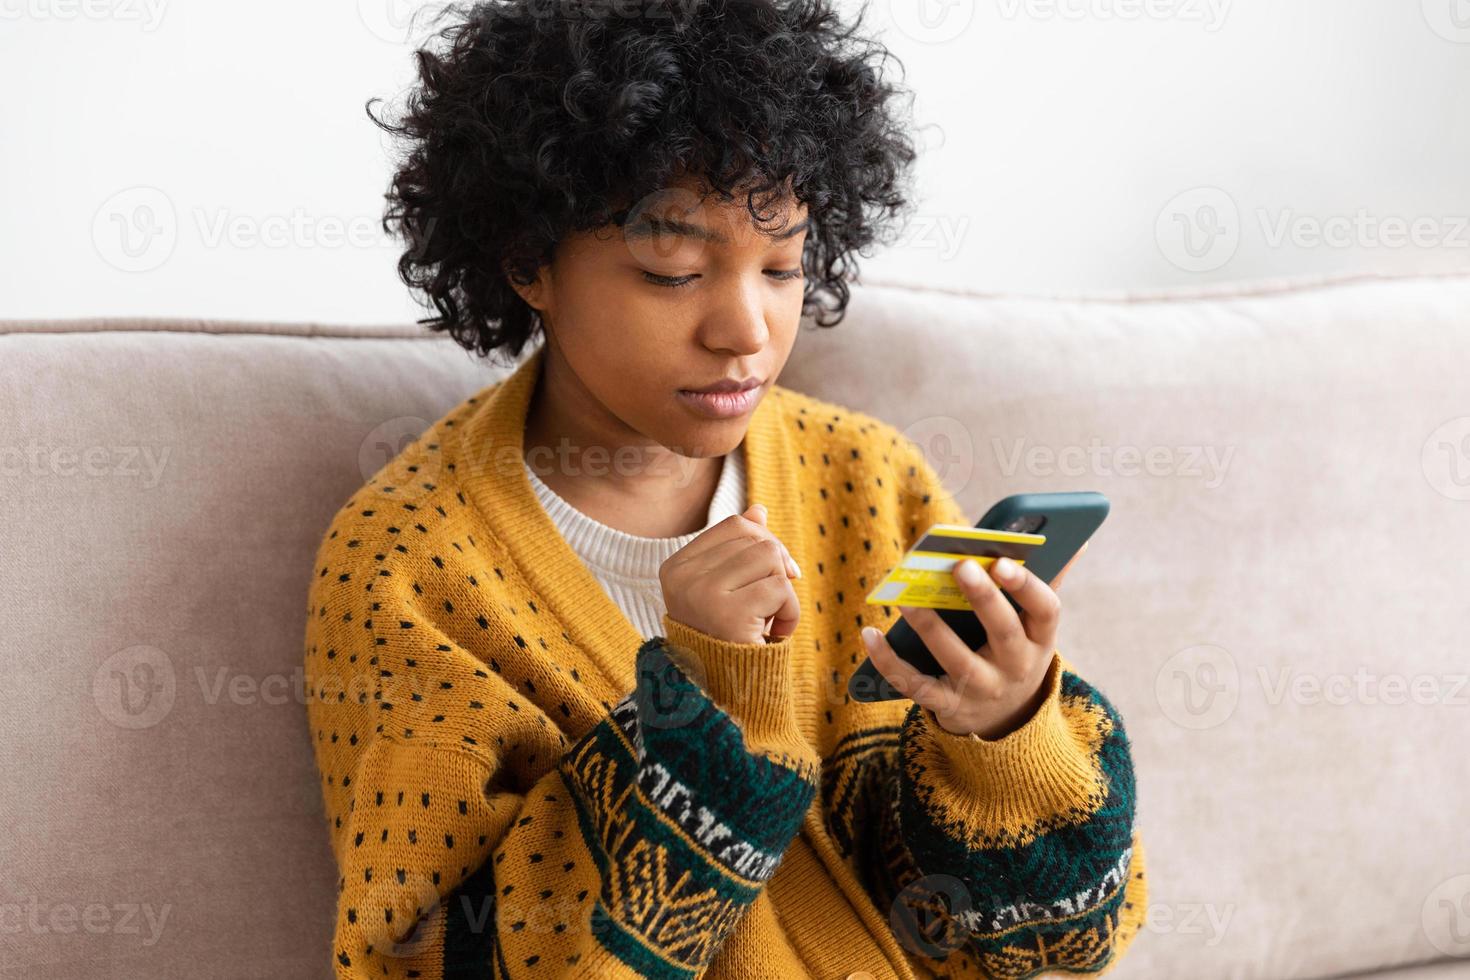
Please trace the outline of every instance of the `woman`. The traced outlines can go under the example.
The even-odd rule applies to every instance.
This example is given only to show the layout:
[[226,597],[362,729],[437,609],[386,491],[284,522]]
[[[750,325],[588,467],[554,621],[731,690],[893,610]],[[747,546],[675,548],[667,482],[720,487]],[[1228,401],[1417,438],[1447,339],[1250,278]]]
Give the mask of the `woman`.
[[[834,326],[845,311],[852,257],[906,206],[901,180],[914,155],[879,69],[884,54],[841,23],[824,0],[479,4],[444,32],[445,50],[419,53],[419,83],[395,131],[410,147],[392,185],[388,223],[410,243],[399,272],[435,306],[428,324],[481,355],[532,348],[508,376],[459,403],[340,508],[318,551],[306,637],[310,719],[341,884],[332,954],[339,977],[1028,977],[1044,971],[1105,972],[1138,932],[1146,897],[1127,738],[1117,711],[1052,648],[1061,605],[1051,585],[1004,561],[955,573],[994,641],[972,653],[931,610],[902,610],[948,670],[928,679],[897,659],[881,638],[896,614],[861,597],[932,523],[967,522],[918,449],[885,421],[777,385],[804,314]],[[853,703],[845,684],[864,653],[909,700]]]

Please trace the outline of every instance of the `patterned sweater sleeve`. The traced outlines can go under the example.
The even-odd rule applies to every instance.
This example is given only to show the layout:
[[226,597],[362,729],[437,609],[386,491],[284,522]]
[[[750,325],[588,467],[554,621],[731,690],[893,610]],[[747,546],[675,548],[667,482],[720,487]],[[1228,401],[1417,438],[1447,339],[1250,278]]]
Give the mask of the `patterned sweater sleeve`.
[[311,590],[306,645],[309,717],[340,880],[331,955],[338,978],[522,976],[539,961],[546,976],[691,978],[701,974],[735,923],[776,869],[815,793],[820,759],[797,730],[791,698],[791,642],[730,644],[666,617],[666,635],[651,638],[636,651],[637,684],[575,742],[500,672],[530,653],[514,631],[492,619],[495,602],[467,612],[479,635],[466,639],[406,576],[377,577],[369,593],[328,555]]
[[[862,832],[881,859],[869,867],[865,883],[908,952],[931,970],[955,977],[1024,978],[1044,974],[1101,974],[1117,963],[1141,928],[1147,899],[1142,843],[1135,822],[1135,784],[1129,743],[1119,712],[1094,688],[1055,650],[1044,682],[1045,700],[1020,728],[996,739],[957,735],[942,728],[932,711],[909,702],[890,752],[872,757],[873,806]],[[934,523],[971,523],[916,448],[906,444],[899,457],[908,472],[899,476],[905,530],[911,541]]]

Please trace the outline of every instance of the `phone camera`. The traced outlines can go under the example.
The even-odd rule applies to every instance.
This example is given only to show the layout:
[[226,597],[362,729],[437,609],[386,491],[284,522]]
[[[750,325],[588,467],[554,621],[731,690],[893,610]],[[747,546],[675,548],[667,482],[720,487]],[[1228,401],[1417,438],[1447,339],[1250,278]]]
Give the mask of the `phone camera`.
[[1017,517],[1006,523],[1003,530],[1024,533],[1036,533],[1046,522],[1046,515],[1027,515],[1021,517]]

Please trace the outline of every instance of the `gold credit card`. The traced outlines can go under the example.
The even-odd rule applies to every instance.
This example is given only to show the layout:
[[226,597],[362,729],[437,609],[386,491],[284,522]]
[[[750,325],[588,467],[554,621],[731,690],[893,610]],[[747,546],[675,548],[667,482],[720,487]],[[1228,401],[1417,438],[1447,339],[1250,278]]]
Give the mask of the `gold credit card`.
[[932,526],[904,557],[866,597],[866,604],[897,605],[928,608],[965,610],[971,607],[952,575],[955,564],[966,558],[973,558],[985,569],[998,557],[1008,557],[1024,566],[1027,554],[1046,542],[1045,536],[1040,534],[994,530],[963,525],[937,524]]

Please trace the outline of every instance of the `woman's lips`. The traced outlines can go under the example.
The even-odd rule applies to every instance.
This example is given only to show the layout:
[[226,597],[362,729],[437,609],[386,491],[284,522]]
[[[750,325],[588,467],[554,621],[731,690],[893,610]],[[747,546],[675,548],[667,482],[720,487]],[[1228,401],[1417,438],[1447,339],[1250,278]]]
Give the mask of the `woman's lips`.
[[757,385],[744,391],[706,394],[681,389],[678,394],[682,401],[698,412],[710,418],[721,419],[735,418],[746,413],[757,403],[762,385]]

